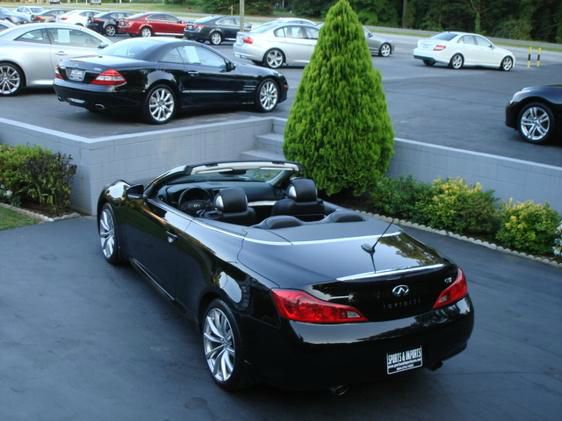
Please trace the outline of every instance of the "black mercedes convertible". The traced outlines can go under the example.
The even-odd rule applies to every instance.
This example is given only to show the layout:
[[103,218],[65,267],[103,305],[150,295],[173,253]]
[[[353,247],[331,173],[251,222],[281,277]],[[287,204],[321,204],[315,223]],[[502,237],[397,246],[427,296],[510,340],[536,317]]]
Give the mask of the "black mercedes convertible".
[[204,357],[213,380],[226,390],[237,390],[257,381],[298,389],[333,387],[394,375],[422,367],[438,369],[443,361],[464,350],[473,328],[473,306],[468,295],[466,278],[461,268],[393,225],[338,206],[318,198],[314,180],[301,178],[302,170],[297,163],[241,161],[211,163],[178,167],[158,177],[146,185],[132,185],[120,180],[104,189],[98,201],[98,224],[101,247],[105,259],[111,263],[129,262],[193,319],[201,333]]

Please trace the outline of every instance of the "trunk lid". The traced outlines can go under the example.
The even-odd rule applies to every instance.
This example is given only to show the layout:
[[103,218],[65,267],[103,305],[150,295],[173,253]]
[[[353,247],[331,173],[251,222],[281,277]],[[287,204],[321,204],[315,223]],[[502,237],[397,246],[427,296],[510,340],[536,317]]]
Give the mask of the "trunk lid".
[[60,72],[64,79],[79,83],[90,83],[102,72],[110,69],[114,69],[121,72],[147,64],[145,61],[128,58],[113,56],[107,56],[93,55],[91,56],[84,56],[76,58],[64,60],[60,65]]

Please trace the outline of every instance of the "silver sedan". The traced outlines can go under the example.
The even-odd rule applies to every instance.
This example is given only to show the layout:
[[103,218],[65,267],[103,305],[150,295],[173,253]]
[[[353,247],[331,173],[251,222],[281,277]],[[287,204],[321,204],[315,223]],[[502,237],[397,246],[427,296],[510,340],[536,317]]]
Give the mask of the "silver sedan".
[[111,41],[91,30],[73,25],[56,24],[50,23],[48,24],[30,24],[7,29],[0,33],[0,96],[16,95],[25,87],[49,86],[53,84],[55,67],[60,59],[67,57],[73,57],[91,54],[98,54],[100,49],[110,45]]
[[391,55],[394,51],[394,45],[392,41],[388,39],[375,34],[364,28],[365,35],[369,49],[372,55],[378,55],[382,57],[387,57]]

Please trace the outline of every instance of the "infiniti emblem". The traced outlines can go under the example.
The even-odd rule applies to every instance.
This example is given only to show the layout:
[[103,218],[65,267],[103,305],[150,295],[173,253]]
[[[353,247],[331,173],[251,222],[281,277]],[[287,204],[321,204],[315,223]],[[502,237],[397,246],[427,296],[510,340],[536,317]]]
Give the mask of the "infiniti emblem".
[[392,290],[393,295],[397,297],[402,297],[408,295],[409,291],[409,287],[406,285],[397,285],[399,286],[395,286]]

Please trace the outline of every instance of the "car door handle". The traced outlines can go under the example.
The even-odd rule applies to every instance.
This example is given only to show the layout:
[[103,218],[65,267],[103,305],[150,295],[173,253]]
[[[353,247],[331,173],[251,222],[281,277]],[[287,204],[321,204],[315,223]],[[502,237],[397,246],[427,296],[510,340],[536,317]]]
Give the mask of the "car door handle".
[[55,54],[58,56],[63,56],[67,55],[65,51],[59,51]]
[[188,73],[188,75],[193,76],[198,76],[199,74],[199,72],[194,70],[190,70],[186,73]]
[[166,232],[168,243],[172,243],[174,242],[178,239],[178,235],[177,235],[173,232],[169,231],[166,231]]

